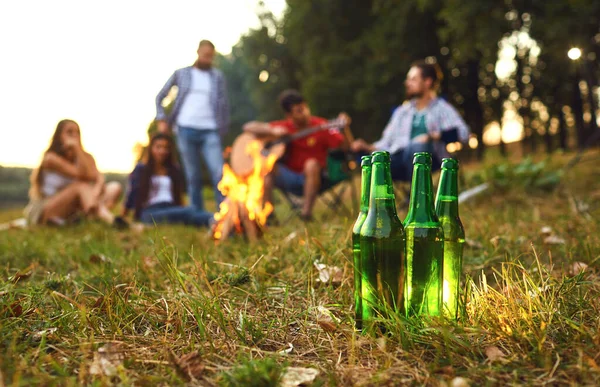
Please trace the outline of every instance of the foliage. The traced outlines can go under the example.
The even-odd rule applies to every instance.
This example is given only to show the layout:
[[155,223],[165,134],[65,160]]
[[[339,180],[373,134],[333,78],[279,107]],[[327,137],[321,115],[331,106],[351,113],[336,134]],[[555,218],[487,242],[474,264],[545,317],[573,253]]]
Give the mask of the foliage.
[[504,190],[513,189],[518,187],[530,191],[541,190],[550,191],[557,187],[560,182],[563,175],[562,170],[551,168],[547,159],[539,162],[535,162],[529,157],[516,164],[505,162],[493,165],[484,171],[485,179],[490,182],[498,189]]

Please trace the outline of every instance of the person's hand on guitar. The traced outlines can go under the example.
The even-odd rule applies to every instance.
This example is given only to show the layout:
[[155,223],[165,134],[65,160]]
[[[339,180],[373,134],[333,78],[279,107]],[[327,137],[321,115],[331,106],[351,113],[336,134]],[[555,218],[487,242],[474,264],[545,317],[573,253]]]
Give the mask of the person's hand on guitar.
[[339,113],[337,120],[341,122],[341,126],[348,126],[351,124],[351,120],[350,116],[346,113],[344,112]]
[[270,133],[272,136],[277,138],[282,137],[288,134],[289,134],[288,129],[283,126],[272,126],[270,129]]

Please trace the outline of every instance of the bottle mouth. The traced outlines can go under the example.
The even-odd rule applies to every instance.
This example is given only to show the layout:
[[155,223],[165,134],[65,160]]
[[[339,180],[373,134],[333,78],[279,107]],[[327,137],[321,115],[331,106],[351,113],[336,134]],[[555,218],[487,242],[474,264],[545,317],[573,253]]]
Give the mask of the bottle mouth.
[[441,168],[444,169],[448,169],[457,170],[459,169],[459,165],[458,160],[457,160],[453,158],[443,158]]
[[371,154],[371,163],[382,162],[390,162],[390,153],[386,151],[376,151]]
[[413,163],[414,164],[425,164],[431,167],[432,161],[431,153],[427,152],[419,152],[414,154]]
[[371,156],[366,155],[361,157],[361,167],[370,166],[372,165],[371,160]]

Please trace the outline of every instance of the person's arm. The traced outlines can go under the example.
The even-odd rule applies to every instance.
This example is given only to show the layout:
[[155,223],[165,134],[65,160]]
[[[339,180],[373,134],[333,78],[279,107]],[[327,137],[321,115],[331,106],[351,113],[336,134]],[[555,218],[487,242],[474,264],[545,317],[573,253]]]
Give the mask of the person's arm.
[[265,122],[255,121],[251,121],[243,125],[243,131],[251,133],[260,136],[275,136],[277,137],[282,136],[288,133],[287,129],[280,125],[273,125],[269,123]]
[[122,216],[127,216],[130,211],[135,209],[135,201],[138,195],[139,187],[139,181],[143,165],[139,163],[134,169],[129,176],[128,181],[127,189],[124,204],[123,202]]
[[443,100],[443,106],[439,113],[440,115],[439,119],[440,121],[440,130],[442,131],[450,129],[456,129],[457,131],[458,140],[463,143],[467,142],[469,138],[470,133],[470,129],[461,116],[457,110],[450,104]]
[[78,144],[69,144],[75,151],[75,163],[70,162],[61,156],[53,152],[47,152],[44,156],[42,163],[42,168],[46,168],[57,172],[68,177],[78,180],[87,181],[96,181],[98,173],[93,160],[90,155],[84,152]]
[[222,121],[221,123],[222,127],[219,128],[221,137],[222,136],[226,135],[229,130],[230,120],[230,110],[228,97],[227,90],[227,83],[225,78],[221,72],[219,72],[219,92],[218,94],[219,104],[218,104],[221,108]]
[[156,97],[155,103],[156,107],[157,114],[155,119],[157,122],[157,128],[159,132],[164,133],[168,132],[168,126],[166,121],[167,117],[165,110],[162,104],[163,101],[169,93],[171,89],[176,83],[176,75],[174,72],[159,92]]

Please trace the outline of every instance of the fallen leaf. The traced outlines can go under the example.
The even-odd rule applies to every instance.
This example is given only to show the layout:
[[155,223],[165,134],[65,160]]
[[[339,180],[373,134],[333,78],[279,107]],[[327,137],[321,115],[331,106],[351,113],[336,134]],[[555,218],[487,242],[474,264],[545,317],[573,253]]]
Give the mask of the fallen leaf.
[[455,371],[453,367],[449,365],[436,369],[435,372],[437,374],[442,374],[448,376],[453,376],[455,373]]
[[100,308],[104,302],[104,297],[102,296],[100,296],[95,302],[92,307],[93,308]]
[[157,263],[157,260],[153,257],[148,256],[144,256],[143,258],[142,256],[142,265],[147,269],[151,269],[155,267]]
[[28,279],[32,274],[34,269],[38,266],[35,263],[30,265],[26,268],[22,270],[20,270],[13,276],[8,279],[12,282],[16,283],[22,280]]
[[550,235],[543,239],[545,244],[554,245],[565,244],[565,240],[555,235]]
[[292,343],[288,343],[289,347],[283,350],[279,351],[279,354],[282,355],[286,355],[292,353],[294,349],[294,347]]
[[8,308],[4,309],[3,314],[7,312],[8,312],[9,316],[14,317],[18,317],[22,315],[23,313],[23,308],[20,303],[19,301],[14,301]]
[[457,377],[453,378],[450,384],[450,387],[469,387],[470,385],[468,379],[461,377]]
[[340,321],[330,310],[320,305],[317,309],[317,322],[319,326],[326,331],[331,332],[335,331]]
[[102,347],[98,348],[98,351],[94,355],[89,371],[91,375],[115,376],[117,373],[118,367],[122,366],[124,355],[123,345],[116,343],[107,343]]
[[466,245],[471,248],[478,249],[482,249],[483,247],[483,246],[480,242],[467,238],[465,240]]
[[552,234],[552,228],[548,226],[545,226],[541,228],[540,233],[543,235],[548,236]]
[[325,284],[331,283],[332,285],[337,286],[341,284],[343,277],[343,273],[342,269],[336,266],[328,266],[321,263],[315,262],[314,265],[318,272],[319,276],[316,281]]
[[296,231],[294,231],[289,234],[289,235],[284,238],[284,243],[288,243],[290,242],[298,236],[296,235],[298,235]]
[[93,263],[105,263],[110,262],[110,258],[109,258],[102,254],[93,254],[89,256],[89,261]]
[[45,336],[49,336],[56,332],[58,328],[54,327],[53,328],[49,328],[41,331],[35,332],[32,336],[33,339],[36,340],[40,340]]
[[177,369],[180,374],[185,377],[189,380],[194,380],[200,378],[204,370],[205,366],[201,356],[198,351],[194,351],[178,358],[175,354],[171,352],[171,358]]
[[569,268],[569,273],[571,276],[575,276],[586,270],[588,267],[588,265],[582,262],[574,262]]
[[288,367],[285,372],[281,379],[280,386],[283,387],[294,387],[302,385],[308,385],[312,383],[319,374],[319,370],[312,368],[292,367]]
[[498,347],[494,346],[489,346],[485,348],[485,353],[487,357],[490,362],[500,361],[504,360],[505,356],[505,355]]
[[499,236],[494,236],[494,237],[490,239],[490,243],[495,247],[493,248],[497,248],[500,242],[501,237]]

